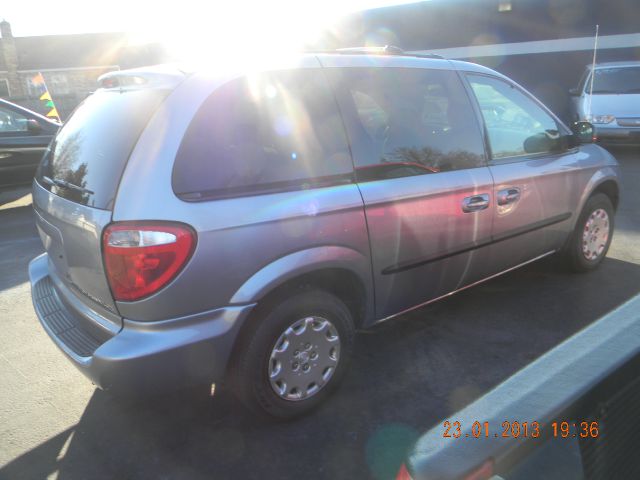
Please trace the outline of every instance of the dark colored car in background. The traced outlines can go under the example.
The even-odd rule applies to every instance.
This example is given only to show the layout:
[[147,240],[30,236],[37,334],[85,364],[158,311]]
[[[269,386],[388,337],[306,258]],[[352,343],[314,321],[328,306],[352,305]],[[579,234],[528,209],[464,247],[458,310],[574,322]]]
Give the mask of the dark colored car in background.
[[49,143],[59,128],[60,124],[34,112],[7,101],[0,99],[0,188],[28,184],[32,182],[37,167]]

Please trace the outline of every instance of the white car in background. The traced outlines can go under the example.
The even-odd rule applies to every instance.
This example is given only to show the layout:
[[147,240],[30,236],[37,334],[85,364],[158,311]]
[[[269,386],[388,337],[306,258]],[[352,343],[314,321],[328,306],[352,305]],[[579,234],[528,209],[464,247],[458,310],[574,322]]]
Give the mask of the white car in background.
[[[586,69],[577,88],[570,90],[575,121],[580,120],[588,121],[594,125],[596,134],[599,141],[609,144],[633,144],[640,145],[640,62],[636,61],[631,62],[614,62],[589,65]],[[592,89],[590,80],[594,71]]]

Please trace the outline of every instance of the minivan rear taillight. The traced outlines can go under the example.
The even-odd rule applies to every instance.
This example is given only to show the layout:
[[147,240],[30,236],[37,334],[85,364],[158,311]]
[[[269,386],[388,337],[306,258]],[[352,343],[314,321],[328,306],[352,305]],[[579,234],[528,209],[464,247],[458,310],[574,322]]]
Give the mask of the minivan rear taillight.
[[182,224],[166,223],[149,223],[122,222],[109,225],[103,233],[103,255],[106,274],[115,300],[122,301],[138,300],[156,292],[169,283],[179,273],[191,256],[196,245],[196,234],[192,229]]

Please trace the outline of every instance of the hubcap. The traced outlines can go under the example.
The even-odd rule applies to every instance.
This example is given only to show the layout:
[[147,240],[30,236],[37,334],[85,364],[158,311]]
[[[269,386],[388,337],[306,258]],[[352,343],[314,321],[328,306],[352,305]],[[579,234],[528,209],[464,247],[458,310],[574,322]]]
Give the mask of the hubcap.
[[292,401],[304,400],[316,394],[327,384],[334,373],[339,360],[340,348],[340,341],[338,331],[330,321],[322,317],[312,316],[298,320],[285,330],[275,343],[270,355],[268,372],[270,383],[275,393],[281,398]]
[[607,244],[610,232],[610,224],[607,212],[603,209],[597,209],[589,216],[583,230],[582,241],[582,253],[587,260],[595,260],[601,256]]

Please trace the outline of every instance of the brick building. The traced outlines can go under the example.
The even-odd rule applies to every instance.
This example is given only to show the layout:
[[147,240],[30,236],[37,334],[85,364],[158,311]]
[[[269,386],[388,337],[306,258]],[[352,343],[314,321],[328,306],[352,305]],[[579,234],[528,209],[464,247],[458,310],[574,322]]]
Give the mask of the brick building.
[[3,20],[0,24],[0,97],[44,114],[47,110],[39,99],[38,90],[32,83],[32,79],[38,72],[42,73],[59,113],[64,120],[75,106],[97,87],[96,79],[103,73],[124,68],[131,68],[166,61],[166,54],[159,44],[132,45],[128,35],[124,33],[101,33],[20,37],[14,37],[9,23]]

